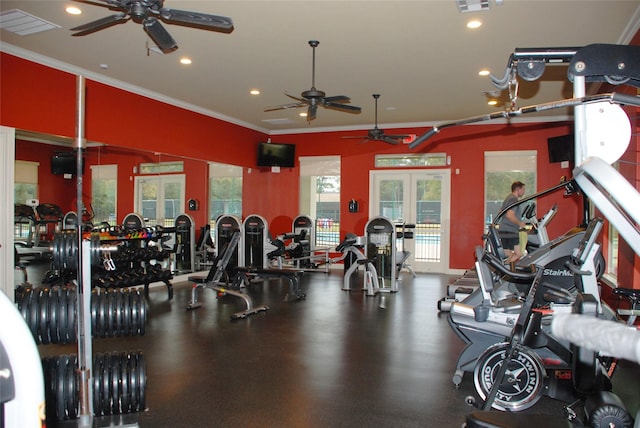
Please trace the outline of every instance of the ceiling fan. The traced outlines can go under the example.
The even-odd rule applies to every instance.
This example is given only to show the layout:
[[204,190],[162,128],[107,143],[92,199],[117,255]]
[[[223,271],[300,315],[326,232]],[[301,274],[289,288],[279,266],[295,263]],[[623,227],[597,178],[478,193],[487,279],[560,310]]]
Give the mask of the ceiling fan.
[[411,135],[385,135],[383,130],[378,128],[378,100],[381,94],[374,94],[372,95],[375,100],[375,124],[373,129],[369,130],[367,136],[363,137],[359,136],[343,136],[342,138],[348,139],[353,138],[363,138],[367,141],[381,141],[390,144],[396,145],[402,142],[406,139],[411,137]]
[[312,87],[308,90],[302,92],[300,98],[287,93],[284,94],[298,102],[272,107],[267,107],[264,111],[271,111],[285,109],[302,107],[307,106],[307,121],[309,122],[317,117],[316,116],[318,106],[331,109],[357,114],[361,112],[361,107],[344,104],[350,102],[350,98],[343,95],[333,96],[327,97],[325,92],[316,89],[315,84],[315,48],[319,45],[319,41],[312,40],[307,43],[313,48],[312,73]]
[[229,18],[216,15],[173,9],[163,7],[164,0],[75,0],[79,2],[105,7],[120,12],[73,28],[70,31],[77,31],[72,36],[83,36],[127,21],[131,19],[135,22],[143,25],[144,30],[163,53],[170,53],[178,48],[177,43],[163,26],[161,22],[214,31],[229,33],[233,31],[233,21]]

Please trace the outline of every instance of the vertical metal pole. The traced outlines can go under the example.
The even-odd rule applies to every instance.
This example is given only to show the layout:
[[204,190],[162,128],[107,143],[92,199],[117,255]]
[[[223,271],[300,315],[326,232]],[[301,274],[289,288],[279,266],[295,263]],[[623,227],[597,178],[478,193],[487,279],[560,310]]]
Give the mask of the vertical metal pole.
[[91,241],[84,242],[82,237],[83,227],[82,215],[83,211],[83,151],[87,145],[84,135],[85,103],[85,80],[83,76],[77,75],[77,84],[76,137],[75,141],[77,174],[76,189],[77,240],[78,256],[77,282],[78,326],[78,357],[79,367],[78,371],[79,383],[79,426],[91,426],[93,417],[91,380],[92,360],[92,338],[90,320],[91,279],[90,265]]
[[[586,154],[586,130],[587,126],[586,119],[586,104],[579,104],[574,107],[574,143],[575,147],[574,162],[574,167],[580,166],[584,161]],[[573,90],[573,95],[575,98],[584,97],[586,93],[586,80],[584,76],[578,75],[574,75]],[[583,225],[587,225],[590,217],[589,200],[585,197],[583,197]]]
[[[579,166],[584,160],[586,148],[586,105],[582,104],[579,104],[574,107],[574,123],[575,145],[575,167]],[[574,75],[573,94],[574,98],[585,97],[585,77]]]

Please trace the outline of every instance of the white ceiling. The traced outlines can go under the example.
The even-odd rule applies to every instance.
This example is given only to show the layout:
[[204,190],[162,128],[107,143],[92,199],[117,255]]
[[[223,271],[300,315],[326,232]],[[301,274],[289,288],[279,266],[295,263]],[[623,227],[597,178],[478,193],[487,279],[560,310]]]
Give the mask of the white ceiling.
[[[514,48],[578,47],[593,43],[628,43],[640,28],[640,1],[588,0],[489,0],[489,11],[460,13],[454,0],[395,1],[267,1],[204,1],[166,0],[164,7],[228,16],[234,21],[234,31],[228,34],[164,24],[180,48],[167,56],[148,51],[147,45],[153,45],[139,24],[130,21],[81,37],[72,37],[69,28],[116,13],[109,9],[81,2],[50,0],[0,1],[0,11],[20,9],[61,27],[23,37],[0,29],[0,47],[4,51],[140,92],[148,91],[158,98],[267,133],[302,132],[341,129],[372,129],[374,120],[373,93],[379,93],[379,119],[380,128],[422,126],[496,112],[506,106],[489,107],[487,91],[495,91],[488,78],[477,76],[480,69],[487,68],[500,77]],[[348,95],[352,104],[363,108],[358,115],[319,108],[317,119],[308,124],[297,109],[263,112],[268,107],[292,102],[285,91],[297,96],[311,87],[312,51],[307,41],[320,40],[316,53],[316,88],[330,95]],[[549,67],[542,80],[520,83],[518,105],[525,106],[571,96],[571,84],[567,82],[565,66]],[[63,9],[71,3],[83,9],[82,15],[70,16]],[[484,22],[480,29],[468,30],[464,24],[473,17]],[[194,63],[186,68],[177,62],[183,56],[189,56]],[[258,97],[248,94],[254,87],[262,92]],[[507,100],[505,92],[499,98]]]

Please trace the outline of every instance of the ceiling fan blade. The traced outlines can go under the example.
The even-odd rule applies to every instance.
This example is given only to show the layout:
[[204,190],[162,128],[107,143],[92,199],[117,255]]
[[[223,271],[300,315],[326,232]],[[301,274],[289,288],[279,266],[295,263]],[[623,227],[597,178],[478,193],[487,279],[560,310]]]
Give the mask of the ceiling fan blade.
[[361,112],[361,107],[353,106],[345,104],[334,103],[330,102],[326,102],[322,104],[324,105],[324,107],[351,113],[357,114]]
[[164,53],[170,53],[178,48],[177,43],[156,18],[151,17],[144,19],[143,25],[144,29],[149,36],[160,49]]
[[389,136],[386,136],[384,135],[380,137],[379,138],[378,140],[389,144],[396,145],[400,144],[400,141]]
[[393,139],[403,140],[403,139],[411,137],[412,136],[408,134],[406,135],[390,135],[384,134],[385,137]]
[[164,21],[168,23],[193,27],[209,30],[218,31],[229,33],[233,31],[234,27],[231,18],[215,15],[174,9],[162,8],[160,11],[160,18]]
[[291,104],[287,104],[276,106],[268,107],[264,109],[265,112],[269,111],[273,111],[286,109],[290,109],[302,107],[306,105],[305,103],[289,103]]
[[309,122],[315,119],[316,118],[317,110],[317,105],[315,104],[309,104],[307,114],[307,122]]
[[121,23],[126,22],[129,18],[125,13],[119,13],[106,17],[78,26],[71,28],[70,31],[77,31],[71,36],[83,36],[109,27]]
[[297,97],[288,93],[285,93],[286,96],[295,100],[299,102],[300,103],[307,104],[308,100],[304,98]]
[[324,97],[324,102],[327,103],[341,103],[350,102],[350,98],[346,96],[342,95],[340,95],[336,96]]

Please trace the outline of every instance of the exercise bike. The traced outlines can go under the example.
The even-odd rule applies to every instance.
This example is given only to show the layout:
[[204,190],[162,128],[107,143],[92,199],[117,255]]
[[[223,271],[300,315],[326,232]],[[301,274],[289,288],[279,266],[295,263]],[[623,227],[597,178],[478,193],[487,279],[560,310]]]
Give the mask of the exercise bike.
[[[569,230],[564,234],[550,241],[546,228],[557,212],[557,205],[553,206],[539,221],[535,219],[534,205],[530,203],[525,210],[529,222],[534,233],[530,233],[531,242],[528,241],[527,248],[528,253],[514,264],[514,270],[525,269],[532,265],[544,266],[545,281],[553,281],[557,286],[568,289],[573,289],[573,275],[564,265],[584,234],[584,228],[577,227]],[[507,207],[499,213],[488,227],[487,232],[484,236],[484,245],[486,250],[502,260],[506,259],[498,232],[497,225],[501,217],[510,209],[538,198],[563,190],[565,195],[577,194],[577,186],[573,180],[563,181],[557,185],[523,199]],[[438,302],[438,311],[451,311],[451,304],[457,301],[473,305],[479,304],[483,299],[477,278],[477,271],[471,271],[448,287],[447,296]],[[502,280],[494,288],[494,294],[509,297],[515,293],[526,294],[526,288],[518,287],[518,281],[509,281],[513,277],[508,275],[506,280]]]
[[[532,278],[532,273],[524,271],[510,272],[496,256],[477,247],[476,252],[476,264],[482,299],[478,304],[473,305],[466,302],[453,303],[448,320],[452,330],[467,344],[458,357],[454,374],[452,378],[454,385],[459,386],[463,380],[464,372],[471,372],[475,370],[478,361],[485,350],[497,343],[504,342],[504,338],[510,336],[513,328],[517,321],[522,307],[522,299],[515,295],[508,299],[501,296],[498,300],[493,296],[494,276],[491,267],[503,275],[510,275],[512,280],[517,280],[528,286]],[[567,267],[574,275],[576,290],[596,296],[598,300],[598,315],[605,319],[615,319],[616,315],[610,307],[599,300],[598,282],[595,274],[586,276],[585,272],[596,272],[596,262],[600,259],[600,246],[595,242],[603,223],[601,219],[593,219],[589,224]],[[549,308],[552,313],[564,313],[571,312],[575,294],[544,279],[544,267],[538,266],[547,293],[534,296],[536,300],[535,306]],[[558,370],[566,369],[571,358],[564,347],[549,341],[551,346],[540,347],[536,351],[542,360]]]

